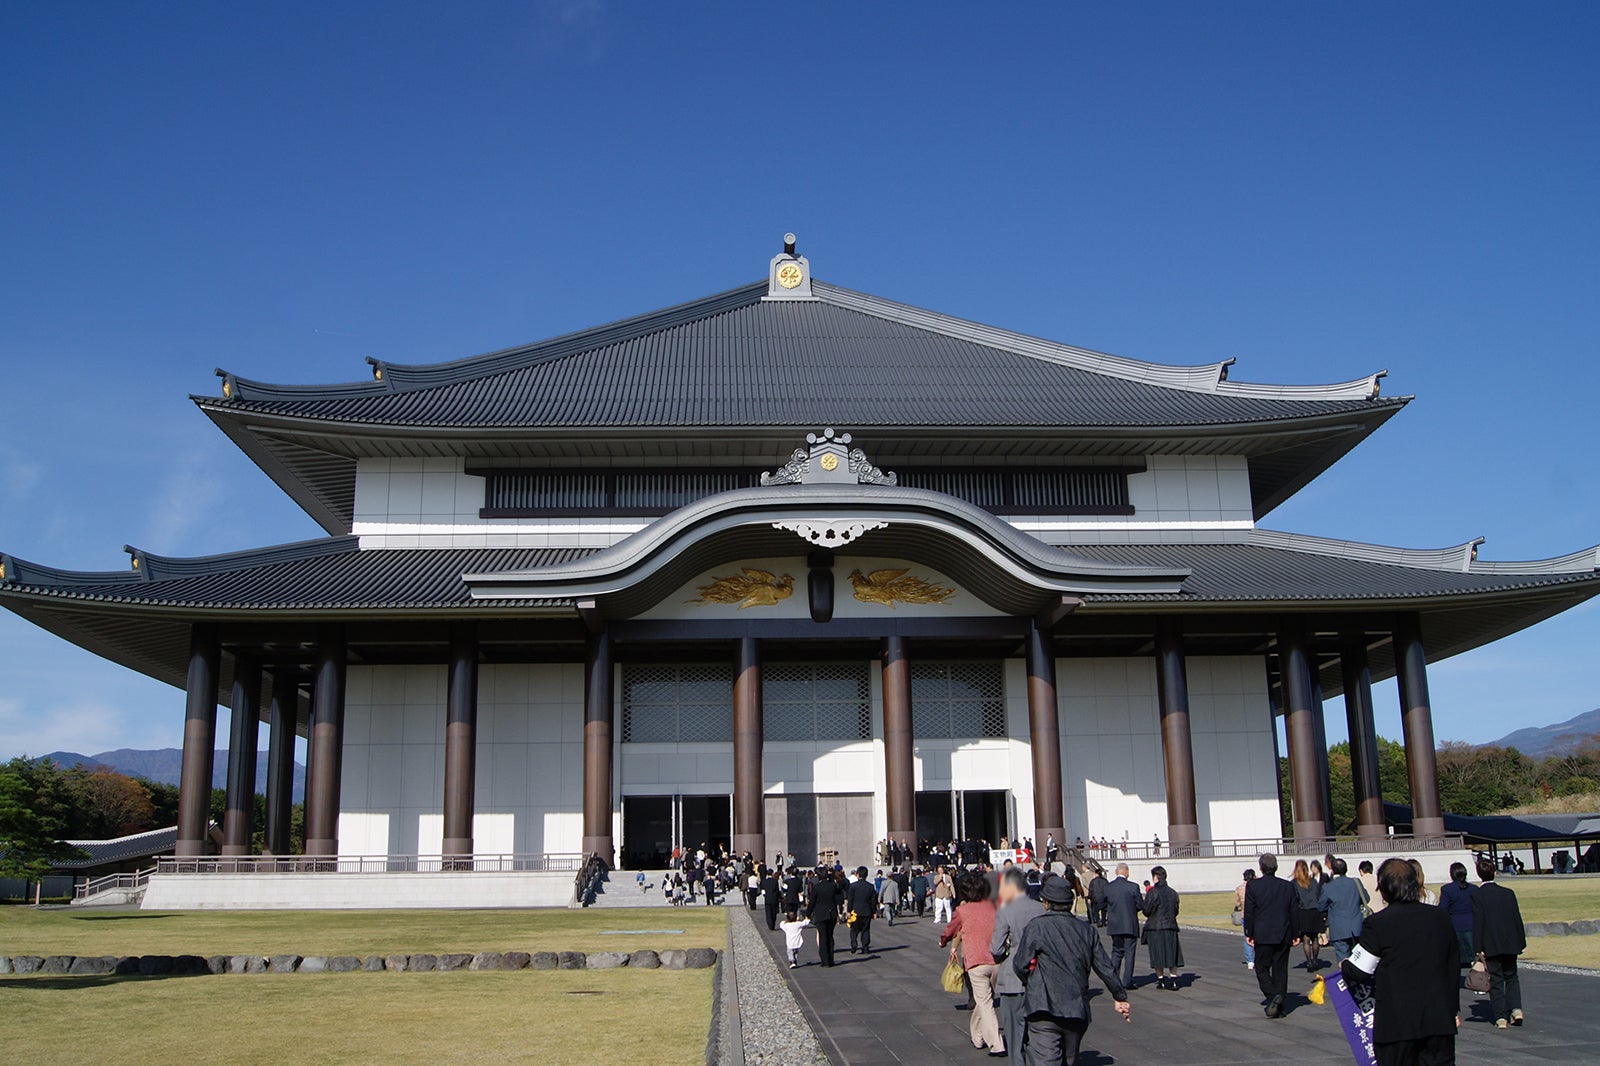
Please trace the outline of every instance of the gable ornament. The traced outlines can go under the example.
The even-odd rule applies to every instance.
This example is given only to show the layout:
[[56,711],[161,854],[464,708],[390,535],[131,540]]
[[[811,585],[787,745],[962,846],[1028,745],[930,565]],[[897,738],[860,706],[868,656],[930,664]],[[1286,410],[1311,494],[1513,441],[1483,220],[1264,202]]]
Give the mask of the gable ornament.
[[808,433],[806,437],[807,446],[795,449],[788,461],[775,471],[761,474],[761,486],[796,484],[860,484],[894,486],[898,485],[898,476],[871,463],[863,449],[849,447],[852,441],[850,433],[837,434],[830,426],[820,434]]

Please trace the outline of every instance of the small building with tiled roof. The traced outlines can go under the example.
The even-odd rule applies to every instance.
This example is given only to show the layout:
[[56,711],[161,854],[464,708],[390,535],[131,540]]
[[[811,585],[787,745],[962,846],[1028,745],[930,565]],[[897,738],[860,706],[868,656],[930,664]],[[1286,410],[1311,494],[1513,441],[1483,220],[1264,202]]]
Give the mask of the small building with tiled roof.
[[[286,853],[294,735],[309,737],[305,849],[312,856],[470,857],[581,854],[645,866],[702,843],[757,855],[868,857],[880,840],[917,852],[940,840],[1157,840],[1180,856],[1218,851],[1217,841],[1274,841],[1287,802],[1299,846],[1332,836],[1322,699],[1345,695],[1360,836],[1385,835],[1370,685],[1398,680],[1417,837],[1441,836],[1426,665],[1517,631],[1600,593],[1600,549],[1524,563],[1480,560],[1477,540],[1433,551],[1389,548],[1264,529],[1258,523],[1407,404],[1380,394],[1381,371],[1326,386],[1238,382],[1228,362],[1174,367],[1100,353],[958,319],[816,281],[790,239],[761,282],[620,322],[488,354],[420,367],[369,359],[370,381],[280,386],[221,370],[222,392],[196,405],[328,532],[320,540],[187,560],[130,549],[131,566],[108,574],[65,571],[0,554],[0,603],[68,640],[186,691],[178,855],[201,854],[218,702],[229,705],[229,798],[222,850],[245,857],[254,831],[249,793],[260,723],[270,729],[266,849]],[[1293,788],[1278,796],[1276,718],[1284,718]]]

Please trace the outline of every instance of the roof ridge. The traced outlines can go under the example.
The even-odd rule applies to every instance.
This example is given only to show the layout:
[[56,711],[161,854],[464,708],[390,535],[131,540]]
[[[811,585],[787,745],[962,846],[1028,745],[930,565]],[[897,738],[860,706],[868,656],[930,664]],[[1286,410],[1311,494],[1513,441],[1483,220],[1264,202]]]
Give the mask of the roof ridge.
[[240,568],[241,563],[249,566],[268,565],[358,551],[360,537],[352,534],[311,539],[211,555],[182,557],[158,555],[126,544],[123,549],[132,557],[134,571],[146,582],[212,574]]
[[1258,546],[1422,569],[1483,574],[1524,575],[1600,572],[1600,545],[1559,556],[1544,559],[1513,561],[1480,561],[1477,556],[1485,538],[1480,536],[1456,545],[1430,549],[1415,549],[1257,528],[1247,532],[1246,542]]
[[1307,386],[1262,384],[1228,381],[1228,367],[1235,363],[1234,358],[1190,367],[1155,363],[1074,346],[957,317],[815,280],[812,289],[826,303],[1011,352],[1070,366],[1085,371],[1194,392],[1221,393],[1247,398],[1299,400],[1376,399],[1379,379],[1387,375],[1386,369],[1351,381]]
[[[527,343],[446,361],[410,364],[366,357],[373,370],[373,380],[329,385],[272,383],[246,378],[219,368],[214,372],[224,379],[223,400],[340,399],[407,391],[490,377],[615,343],[617,339],[637,334],[643,326],[658,330],[755,303],[766,290],[766,281],[746,285],[593,326]],[[196,402],[213,403],[215,397],[191,396]]]
[[112,584],[132,584],[211,574],[244,568],[240,565],[269,565],[350,552],[359,550],[359,536],[341,535],[204,556],[180,557],[156,555],[126,544],[123,549],[133,558],[128,570],[104,571],[74,570],[38,564],[7,554],[0,554],[0,584],[42,587],[75,587]]
[[[328,385],[278,384],[244,378],[220,368],[215,371],[223,380],[223,401],[244,400],[344,399],[414,391],[498,376],[760,303],[766,283],[759,282],[529,343],[442,362],[406,365],[368,356],[374,380]],[[1106,376],[1191,392],[1247,398],[1310,401],[1376,399],[1386,369],[1350,381],[1311,385],[1280,385],[1231,381],[1227,375],[1234,358],[1193,366],[1156,363],[1092,350],[993,326],[815,280],[815,296],[833,306],[1003,351]],[[214,403],[214,398],[195,396],[196,401]]]

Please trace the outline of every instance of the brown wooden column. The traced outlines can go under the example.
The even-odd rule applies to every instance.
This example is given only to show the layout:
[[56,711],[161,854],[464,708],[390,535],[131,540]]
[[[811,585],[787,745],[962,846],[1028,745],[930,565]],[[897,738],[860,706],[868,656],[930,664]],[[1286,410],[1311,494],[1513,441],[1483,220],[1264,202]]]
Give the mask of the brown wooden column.
[[1310,646],[1304,622],[1298,619],[1286,619],[1281,623],[1278,639],[1279,664],[1290,765],[1294,836],[1297,844],[1303,845],[1327,838],[1326,811],[1322,804],[1323,791],[1319,779],[1314,718],[1316,710],[1312,680]]
[[305,811],[305,854],[316,856],[337,855],[337,834],[342,766],[342,743],[347,663],[346,637],[343,628],[337,625],[320,625],[317,629],[317,642],[308,745],[308,776]]
[[1194,763],[1182,625],[1177,619],[1161,619],[1157,625],[1155,647],[1157,682],[1164,766],[1169,841],[1174,855],[1196,853],[1199,839]]
[[447,868],[470,868],[474,851],[473,826],[475,807],[475,766],[478,699],[479,651],[476,624],[469,622],[453,623],[450,630],[450,655],[448,667],[444,762],[442,856]]
[[262,669],[258,660],[247,656],[234,656],[231,701],[231,722],[226,785],[222,854],[226,856],[250,855],[252,837],[262,683]]
[[299,702],[298,687],[287,672],[274,672],[271,677],[271,692],[268,708],[269,729],[264,837],[264,852],[273,855],[288,855],[291,850],[291,831],[294,754]]
[[175,854],[180,857],[204,855],[209,818],[214,756],[220,650],[215,626],[207,623],[197,623],[191,627],[191,643],[186,685],[186,698],[179,794],[178,827]]
[[1356,811],[1356,831],[1359,838],[1380,839],[1386,836],[1386,822],[1383,811],[1368,651],[1364,635],[1350,635],[1344,639],[1341,649],[1341,668],[1351,756],[1351,765]]
[[1420,633],[1420,621],[1414,614],[1397,619],[1394,634],[1394,649],[1402,719],[1402,727],[1412,805],[1412,832],[1419,837],[1440,836],[1444,830],[1437,775],[1436,751],[1426,670],[1426,656]]
[[1053,838],[1058,846],[1065,846],[1064,813],[1055,651],[1053,637],[1035,622],[1030,626],[1027,647],[1029,729],[1033,783],[1034,827],[1033,840],[1042,857],[1048,840]]
[[917,849],[915,826],[915,782],[910,671],[904,639],[897,635],[885,639],[883,651],[882,686],[885,756],[885,796],[888,838],[904,844],[914,856]]
[[1320,668],[1316,655],[1313,650],[1309,661],[1311,670],[1312,690],[1313,724],[1315,735],[1315,748],[1317,755],[1317,778],[1320,788],[1325,819],[1329,820],[1329,834],[1335,827],[1331,826],[1332,805],[1331,772],[1329,766],[1326,727],[1325,700],[1322,686]]
[[610,865],[616,861],[613,831],[613,677],[612,640],[609,634],[603,632],[589,637],[586,665],[583,782],[583,826],[582,849],[586,856],[597,855]]
[[733,806],[732,851],[736,856],[748,852],[760,861],[766,855],[763,760],[764,733],[760,649],[755,638],[745,637],[739,640],[732,694],[733,736]]

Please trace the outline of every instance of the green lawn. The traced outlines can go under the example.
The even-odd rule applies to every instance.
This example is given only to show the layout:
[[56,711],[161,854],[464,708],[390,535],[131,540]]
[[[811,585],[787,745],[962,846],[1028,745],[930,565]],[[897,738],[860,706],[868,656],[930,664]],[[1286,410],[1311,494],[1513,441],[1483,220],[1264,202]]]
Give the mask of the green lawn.
[[214,976],[183,978],[0,978],[0,1046],[9,1065],[70,1061],[166,1062],[184,1058],[233,1063],[460,1062],[567,1062],[598,1041],[606,1058],[620,1061],[689,1062],[702,1059],[711,1010],[712,971],[595,971],[310,974]]
[[[0,907],[0,954],[140,955],[145,954],[251,954],[352,955],[492,950],[626,950],[724,946],[725,928],[722,907],[610,909],[593,910],[227,911],[154,912],[113,910],[36,910],[26,907]],[[604,935],[607,930],[683,930],[681,934],[641,932],[637,935]]]
[[[1530,922],[1569,921],[1600,918],[1600,878],[1579,877],[1525,876],[1506,878],[1502,883],[1516,892],[1524,920]],[[1600,936],[1531,938],[1523,959],[1600,969]],[[1231,917],[1234,896],[1232,892],[1187,894],[1182,896],[1180,921],[1187,924],[1217,928],[1232,928]]]

